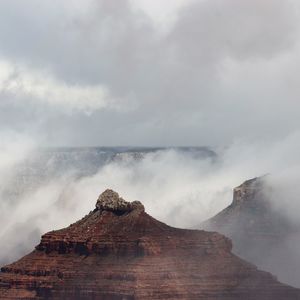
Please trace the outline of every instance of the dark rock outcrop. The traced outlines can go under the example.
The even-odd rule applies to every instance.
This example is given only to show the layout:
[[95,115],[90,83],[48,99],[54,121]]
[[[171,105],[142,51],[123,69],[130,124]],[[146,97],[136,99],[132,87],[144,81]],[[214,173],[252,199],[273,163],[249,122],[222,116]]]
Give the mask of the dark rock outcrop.
[[271,187],[266,180],[268,177],[264,176],[248,180],[233,190],[233,200],[231,204],[219,213],[199,226],[201,228],[207,230],[217,231],[229,237],[233,242],[233,252],[239,256],[255,264],[260,268],[270,271],[286,283],[300,287],[299,274],[300,276],[300,256],[295,249],[291,248],[290,238],[297,234],[300,238],[300,228],[298,228],[283,214],[272,205],[271,192]]
[[116,214],[120,215],[131,212],[132,211],[136,209],[144,211],[144,207],[140,201],[127,202],[122,198],[114,191],[109,189],[108,189],[100,195],[97,201],[96,206],[96,210],[97,208],[100,212],[105,211],[110,211]]
[[176,229],[158,221],[145,213],[143,205],[139,202],[127,202],[111,190],[107,190],[99,197],[95,209],[82,219],[66,228],[45,234],[34,251],[13,264],[3,267],[0,274],[0,299],[63,299],[67,300],[88,299],[202,299],[210,300],[217,299],[300,299],[300,291],[280,283],[270,274],[259,270],[231,253],[232,241],[218,233],[195,230]]

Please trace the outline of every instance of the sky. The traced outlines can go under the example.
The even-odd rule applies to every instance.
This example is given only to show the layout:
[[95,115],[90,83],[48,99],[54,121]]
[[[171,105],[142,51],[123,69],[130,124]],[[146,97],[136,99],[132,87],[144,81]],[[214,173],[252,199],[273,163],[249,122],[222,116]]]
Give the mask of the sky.
[[299,2],[295,0],[214,0],[175,0],[169,1],[147,0],[61,0],[29,1],[3,0],[0,5],[0,134],[15,133],[29,138],[43,146],[110,146],[123,145],[164,146],[193,145],[224,146],[240,140],[255,141],[270,140],[275,141],[296,133],[299,127],[300,93],[298,81],[300,69],[299,48],[300,35]]

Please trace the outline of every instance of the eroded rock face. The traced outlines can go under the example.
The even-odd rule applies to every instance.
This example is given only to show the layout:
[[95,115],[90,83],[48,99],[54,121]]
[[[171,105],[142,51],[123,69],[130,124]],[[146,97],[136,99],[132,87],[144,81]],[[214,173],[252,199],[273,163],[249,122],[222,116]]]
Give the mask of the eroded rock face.
[[[282,216],[273,210],[270,200],[267,196],[269,187],[265,182],[265,177],[260,177],[248,180],[233,190],[233,200],[231,204],[215,216],[210,219],[203,224],[202,225],[207,229],[219,231],[235,239],[239,236],[239,237],[249,241],[253,238],[271,241],[271,240],[276,241],[287,233],[290,228],[287,220]],[[239,243],[235,243],[235,247],[238,247]]]
[[13,264],[3,267],[0,276],[0,299],[63,299],[67,300],[86,299],[186,299],[273,299],[300,299],[300,291],[279,283],[271,274],[257,270],[256,267],[240,259],[231,253],[232,244],[230,240],[219,233],[196,230],[177,229],[160,222],[146,214],[140,202],[127,202],[111,190],[107,190],[98,199],[95,210],[91,212],[82,219],[66,228],[45,234],[34,251]]
[[258,199],[257,198],[261,199],[264,195],[264,177],[260,177],[262,178],[254,178],[246,181],[238,187],[234,188],[233,193],[233,200],[232,205],[235,206],[242,205],[247,202],[253,202]]
[[144,211],[144,207],[141,202],[138,201],[128,202],[121,198],[118,193],[110,189],[108,189],[102,193],[99,197],[96,204],[96,209],[100,210],[101,211],[110,211],[120,215],[130,212],[135,209],[138,209]]
[[267,177],[264,176],[248,180],[233,190],[233,200],[231,204],[215,216],[210,219],[198,227],[207,230],[217,231],[231,238],[233,242],[233,252],[245,259],[253,263],[259,267],[270,271],[285,282],[295,286],[300,287],[300,282],[299,278],[300,272],[300,257],[296,249],[294,250],[290,239],[295,236],[299,239],[300,233],[300,228],[296,228],[280,211],[274,209],[269,195],[270,187],[266,181]]

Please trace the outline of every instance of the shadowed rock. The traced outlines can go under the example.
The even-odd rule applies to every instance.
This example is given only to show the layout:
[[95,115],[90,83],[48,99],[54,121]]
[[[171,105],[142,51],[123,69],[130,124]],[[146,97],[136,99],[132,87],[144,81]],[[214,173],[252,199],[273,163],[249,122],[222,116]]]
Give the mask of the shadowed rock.
[[292,242],[295,235],[299,242],[300,228],[296,226],[283,214],[278,210],[273,208],[271,196],[271,187],[266,181],[268,177],[263,176],[248,180],[233,190],[233,200],[231,204],[219,213],[199,226],[199,228],[208,230],[217,231],[231,238],[233,242],[233,252],[236,254],[260,267],[273,273],[278,276],[280,280],[295,286],[300,287],[299,274],[300,276],[300,265],[299,252],[297,246],[298,242],[294,247]]

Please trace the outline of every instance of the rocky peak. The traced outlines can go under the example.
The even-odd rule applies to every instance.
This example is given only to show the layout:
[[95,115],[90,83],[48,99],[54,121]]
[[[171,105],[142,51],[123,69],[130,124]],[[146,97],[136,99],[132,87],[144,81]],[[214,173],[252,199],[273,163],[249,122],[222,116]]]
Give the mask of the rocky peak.
[[126,201],[121,197],[120,197],[118,193],[110,189],[107,189],[99,196],[96,205],[96,210],[99,210],[100,212],[105,211],[110,211],[116,214],[117,215],[122,215],[126,213],[130,212],[136,209],[143,211],[144,211],[144,207],[142,203],[139,201],[128,202]]
[[263,190],[265,190],[265,186],[264,181],[265,176],[261,176],[263,177],[257,177],[246,181],[239,186],[233,189],[233,205],[238,205],[248,201],[252,201],[256,199],[257,197],[262,195]]
[[46,233],[35,250],[14,263],[0,269],[0,299],[39,300],[43,299],[56,300],[87,300],[92,299],[121,300],[139,300],[186,299],[190,300],[207,299],[252,299],[259,300],[300,299],[300,291],[281,284],[268,273],[259,271],[252,265],[231,254],[232,241],[216,232],[210,232],[174,228],[160,222],[147,214],[140,202],[127,202],[112,190],[106,190],[98,199],[95,210],[68,227]]
[[272,195],[272,188],[267,180],[266,175],[248,180],[235,188],[232,203],[216,215],[201,224],[201,228],[220,232],[233,240],[233,252],[245,259],[264,269],[269,270],[287,283],[300,287],[299,278],[299,255],[288,255],[293,253],[290,241],[292,237],[298,235],[299,230],[281,211],[274,209]]

